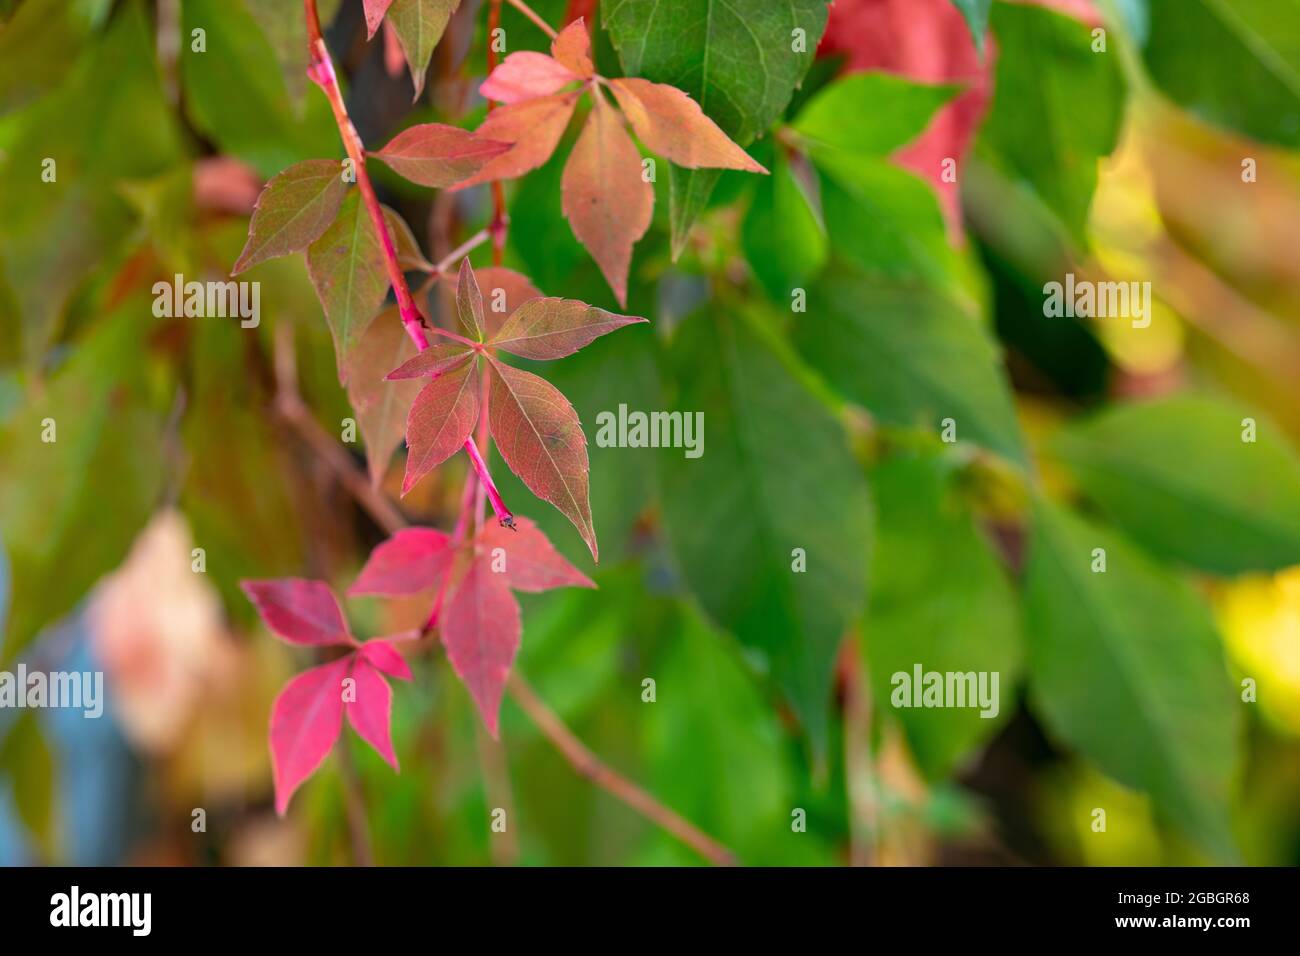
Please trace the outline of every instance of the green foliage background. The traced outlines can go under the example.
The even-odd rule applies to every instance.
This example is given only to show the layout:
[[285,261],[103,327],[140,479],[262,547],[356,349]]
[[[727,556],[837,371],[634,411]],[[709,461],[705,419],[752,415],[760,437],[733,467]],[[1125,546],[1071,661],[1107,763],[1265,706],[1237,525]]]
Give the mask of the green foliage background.
[[[1272,0],[1130,0],[1104,3],[1106,51],[1085,23],[1034,5],[953,0],[993,67],[993,96],[962,172],[963,235],[946,222],[933,187],[892,161],[963,89],[874,72],[843,75],[813,52],[827,16],[821,0],[716,5],[708,0],[628,0],[602,5],[594,36],[598,70],[679,85],[773,175],[673,169],[659,178],[654,226],[635,249],[627,312],[651,318],[544,370],[591,430],[601,410],[703,411],[705,452],[591,447],[592,504],[603,560],[594,570],[573,528],[494,461],[504,496],[600,585],[597,591],[526,596],[520,670],[595,752],[751,863],[1113,863],[1300,863],[1300,386],[1300,156],[1300,11]],[[381,535],[273,411],[276,329],[292,328],[305,402],[331,436],[351,413],[319,307],[299,256],[266,263],[240,277],[261,282],[263,323],[154,318],[148,289],[160,278],[225,279],[247,232],[247,217],[201,196],[220,156],[267,178],[295,161],[343,155],[326,101],[306,83],[299,5],[246,0],[0,0],[0,528],[8,580],[0,669],[28,659],[124,558],[154,512],[179,508],[220,600],[234,682],[194,703],[178,743],[134,767],[149,793],[133,810],[123,861],[330,863],[349,860],[344,791],[334,759],[301,792],[286,822],[273,821],[264,736],[271,697],[301,661],[261,631],[236,585],[245,576],[318,575],[344,588]],[[575,774],[508,699],[497,750],[440,652],[418,660],[415,684],[396,687],[397,777],[352,736],[376,858],[381,863],[677,864],[698,862],[690,851]],[[477,125],[484,113],[468,84],[485,73],[486,15],[467,1],[436,52],[426,92],[408,111],[409,81],[385,75],[380,47],[359,38],[360,2],[343,0],[328,38],[347,74],[349,109],[370,146],[417,121]],[[608,287],[560,213],[559,182],[572,130],[553,160],[508,188],[511,224],[505,260],[544,292],[615,309]],[[39,719],[0,720],[0,785],[33,859],[72,859],[59,756]],[[1042,316],[1042,286],[1069,273],[1154,283],[1153,326]],[[925,669],[1000,672],[1000,714],[891,707],[891,674]],[[371,174],[435,259],[431,223],[448,214],[459,241],[488,222],[486,189],[444,205],[376,163]],[[447,527],[454,518],[460,463],[403,504],[417,521]],[[506,7],[509,49],[546,49],[542,34]],[[350,604],[370,634],[393,623],[376,601]],[[489,811],[510,804],[510,838],[489,832]],[[199,836],[187,827],[194,805],[217,821]],[[564,0],[538,0],[537,11],[559,24]],[[807,24],[807,49],[791,51],[790,23]],[[40,181],[44,158],[57,159],[57,182]],[[41,442],[42,420],[53,417],[59,441]],[[1096,807],[1107,809],[1107,833],[1091,830]]]

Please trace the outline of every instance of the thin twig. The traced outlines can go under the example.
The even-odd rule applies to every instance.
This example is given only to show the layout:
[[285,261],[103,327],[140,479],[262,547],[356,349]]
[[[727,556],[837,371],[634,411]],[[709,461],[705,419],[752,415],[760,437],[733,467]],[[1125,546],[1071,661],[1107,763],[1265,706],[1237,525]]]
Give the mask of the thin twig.
[[736,865],[737,861],[732,852],[659,801],[647,791],[610,768],[597,757],[538,696],[516,669],[508,678],[508,687],[512,697],[578,773],[634,809],[690,847],[711,863],[721,866]]
[[866,667],[858,647],[855,635],[850,635],[845,642],[841,657],[844,726],[843,739],[846,789],[850,811],[850,861],[853,866],[872,866],[878,857],[878,802],[873,760],[870,745],[871,723],[871,702]]
[[526,17],[542,30],[550,39],[554,40],[557,36],[557,32],[522,0],[505,0],[512,6]]
[[354,866],[369,867],[374,865],[370,842],[364,798],[359,777],[350,753],[348,738],[344,735],[338,739],[336,749],[344,784],[345,808]]

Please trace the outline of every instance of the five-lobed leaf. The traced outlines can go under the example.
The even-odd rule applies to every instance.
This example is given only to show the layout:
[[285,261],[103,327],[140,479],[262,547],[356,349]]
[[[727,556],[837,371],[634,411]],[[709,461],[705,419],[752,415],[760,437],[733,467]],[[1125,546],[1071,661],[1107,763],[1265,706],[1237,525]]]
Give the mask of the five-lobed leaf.
[[585,436],[573,407],[559,390],[542,378],[491,359],[488,364],[491,383],[489,390],[490,428],[501,455],[511,469],[535,495],[551,503],[575,525],[595,560],[598,553],[589,500],[589,467]]
[[565,166],[562,178],[562,207],[575,236],[585,246],[597,263],[621,306],[626,306],[628,277],[633,247],[649,227],[653,213],[654,189],[643,175],[640,153],[626,130],[621,115],[601,97],[597,96],[583,129]]
[[598,337],[630,324],[648,322],[644,318],[618,315],[576,300],[556,298],[535,298],[518,307],[491,339],[489,344],[518,356],[536,360],[557,359],[574,353]]
[[485,139],[473,132],[443,124],[429,123],[413,126],[401,132],[381,149],[370,154],[410,181],[430,188],[447,188],[463,181],[478,173],[488,162],[510,149],[512,144]]
[[418,481],[462,447],[472,433],[479,414],[478,386],[479,378],[476,362],[468,362],[435,378],[420,391],[411,407],[407,421],[408,454],[402,494],[408,493]]
[[236,275],[265,260],[304,250],[322,235],[335,220],[348,188],[342,177],[340,162],[333,160],[308,160],[289,167],[268,181],[259,196],[249,227],[249,238],[230,274]]

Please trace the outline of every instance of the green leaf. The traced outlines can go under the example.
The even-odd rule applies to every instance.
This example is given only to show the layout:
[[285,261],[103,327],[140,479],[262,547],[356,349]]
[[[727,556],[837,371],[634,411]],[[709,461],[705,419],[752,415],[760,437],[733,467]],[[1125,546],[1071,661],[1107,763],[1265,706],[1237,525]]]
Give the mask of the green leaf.
[[0,32],[0,115],[16,110],[51,91],[69,75],[94,31],[102,22],[110,6],[110,0],[27,0]]
[[1144,55],[1147,68],[1158,87],[1170,98],[1199,117],[1261,141],[1294,148],[1300,145],[1300,6],[1293,0],[1149,0],[1149,30]]
[[347,190],[341,171],[341,164],[334,160],[310,160],[292,166],[273,177],[262,190],[250,223],[248,241],[230,274],[235,275],[267,259],[304,250],[322,234],[335,219]]
[[[102,575],[118,565],[155,506],[164,475],[162,456],[162,416],[147,377],[148,336],[153,326],[148,299],[135,298],[93,328],[49,385],[16,411],[0,436],[0,515],[4,516],[2,532],[12,567],[13,601],[0,663],[10,661],[42,628],[69,613]],[[105,506],[105,495],[111,493],[111,507]]]
[[47,858],[56,850],[58,834],[58,803],[55,760],[35,712],[24,711],[7,726],[7,733],[0,740],[0,779],[8,778],[11,782],[15,808],[22,823],[35,838]]
[[1025,179],[1060,219],[1078,245],[1086,247],[1085,225],[1098,176],[1098,161],[1116,148],[1123,117],[1124,83],[1116,51],[1093,52],[1090,30],[1077,20],[1040,8],[999,2],[993,12],[993,30],[999,44],[994,99],[977,144],[978,153],[1011,179]]
[[743,221],[742,241],[745,254],[755,275],[773,298],[784,304],[789,302],[793,289],[800,286],[824,265],[828,257],[829,245],[824,225],[818,221],[820,209],[815,212],[786,158],[778,157],[771,163],[771,175],[757,180],[752,202]]
[[[737,5],[719,0],[626,0],[601,6],[605,22],[626,74],[672,85],[688,93],[706,113],[737,145],[746,146],[779,118],[810,65],[826,23],[827,9],[825,0],[775,0]],[[718,170],[670,168],[672,243],[675,257],[684,247],[689,229],[704,207],[721,174]]]
[[1023,465],[1026,461],[1010,391],[995,344],[980,324],[945,296],[927,288],[868,281],[836,271],[810,289],[809,314],[795,325],[796,347],[847,399],[863,405],[885,424],[939,431],[941,419],[953,418],[958,440],[972,441]]
[[[300,107],[307,84],[308,44],[305,15],[301,5],[283,0],[243,0],[249,12],[260,28],[273,49],[291,102],[296,110]],[[329,25],[337,12],[342,0],[319,0],[318,15],[323,26]]]
[[1210,398],[1180,396],[1114,408],[1064,431],[1055,445],[1088,496],[1100,504],[1112,520],[1153,554],[1224,575],[1253,570],[1276,570],[1300,562],[1300,458],[1269,423],[1258,422],[1255,442],[1244,441],[1245,420],[1254,414]]
[[[134,221],[130,205],[113,186],[122,180],[150,178],[170,168],[179,156],[179,135],[163,96],[153,58],[153,38],[141,3],[131,2],[118,11],[106,31],[59,89],[12,118],[9,140],[0,153],[0,179],[11,186],[0,191],[0,261],[20,319],[7,329],[18,329],[22,354],[29,363],[40,359],[57,336],[68,299],[101,262],[114,259],[133,233]],[[55,160],[53,181],[42,181],[48,160]]]
[[333,337],[341,383],[346,384],[346,357],[379,309],[387,293],[389,282],[383,250],[358,191],[353,190],[345,199],[334,222],[307,250],[307,267]]
[[[920,135],[929,124],[935,113],[958,93],[958,87],[951,85],[925,85],[888,73],[868,72],[855,74],[831,83],[814,95],[798,114],[791,128],[807,141],[814,152],[835,149],[858,155],[885,158]],[[857,121],[862,117],[869,117],[869,121]]]
[[928,284],[957,286],[960,262],[949,241],[934,189],[914,175],[886,160],[839,151],[818,152],[815,162],[827,176],[823,185],[823,206],[832,247],[842,256],[870,272],[894,278],[922,279]]
[[[185,108],[195,127],[213,141],[221,151],[246,161],[267,177],[300,160],[334,154],[339,152],[338,134],[325,96],[306,97],[304,115],[297,116],[277,62],[277,54],[244,4],[222,0],[187,0],[182,6],[181,76]],[[202,30],[204,50],[196,50],[195,30]]]
[[[1054,505],[1039,500],[1034,508],[1034,528],[1025,577],[1029,676],[1034,705],[1053,735],[1091,760],[1120,783],[1149,792],[1160,810],[1218,861],[1232,862],[1237,856],[1227,818],[1229,791],[1237,760],[1239,716],[1220,641],[1208,611],[1187,584],[1156,565],[1118,534],[1091,524]],[[1106,571],[1093,572],[1096,548],[1105,549]]]
[[[790,700],[818,754],[824,754],[831,672],[840,642],[863,608],[871,530],[871,505],[866,483],[848,448],[840,425],[743,318],[719,313],[687,319],[672,347],[671,359],[681,393],[669,407],[704,416],[705,438],[699,458],[687,458],[682,450],[661,451],[665,526],[688,585],[717,623],[734,633]],[[806,558],[807,571],[795,571],[799,548]]]
[[387,13],[387,18],[397,35],[407,60],[415,90],[414,99],[418,99],[423,91],[426,74],[433,50],[443,35],[450,17],[459,5],[460,0],[394,0]]
[[982,52],[984,48],[992,0],[950,0],[966,20],[977,49]]
[[[1019,605],[997,557],[957,496],[952,465],[937,455],[891,459],[872,474],[878,509],[877,543],[867,616],[862,633],[878,708],[900,720],[920,767],[931,777],[942,777],[1011,718],[1016,705],[1016,686],[1023,660]],[[911,682],[917,666],[924,672],[998,674],[997,696],[986,717],[980,707],[917,708],[897,705],[895,674],[905,674]]]

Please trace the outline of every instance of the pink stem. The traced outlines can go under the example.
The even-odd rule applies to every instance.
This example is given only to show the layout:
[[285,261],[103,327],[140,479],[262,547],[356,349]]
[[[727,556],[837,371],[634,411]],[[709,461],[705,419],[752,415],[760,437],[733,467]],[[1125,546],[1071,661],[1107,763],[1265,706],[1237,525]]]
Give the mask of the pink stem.
[[476,444],[472,439],[467,441],[465,446],[478,477],[481,487],[485,490],[500,524],[506,527],[514,528],[514,517],[504,503],[489,473],[485,462]]

